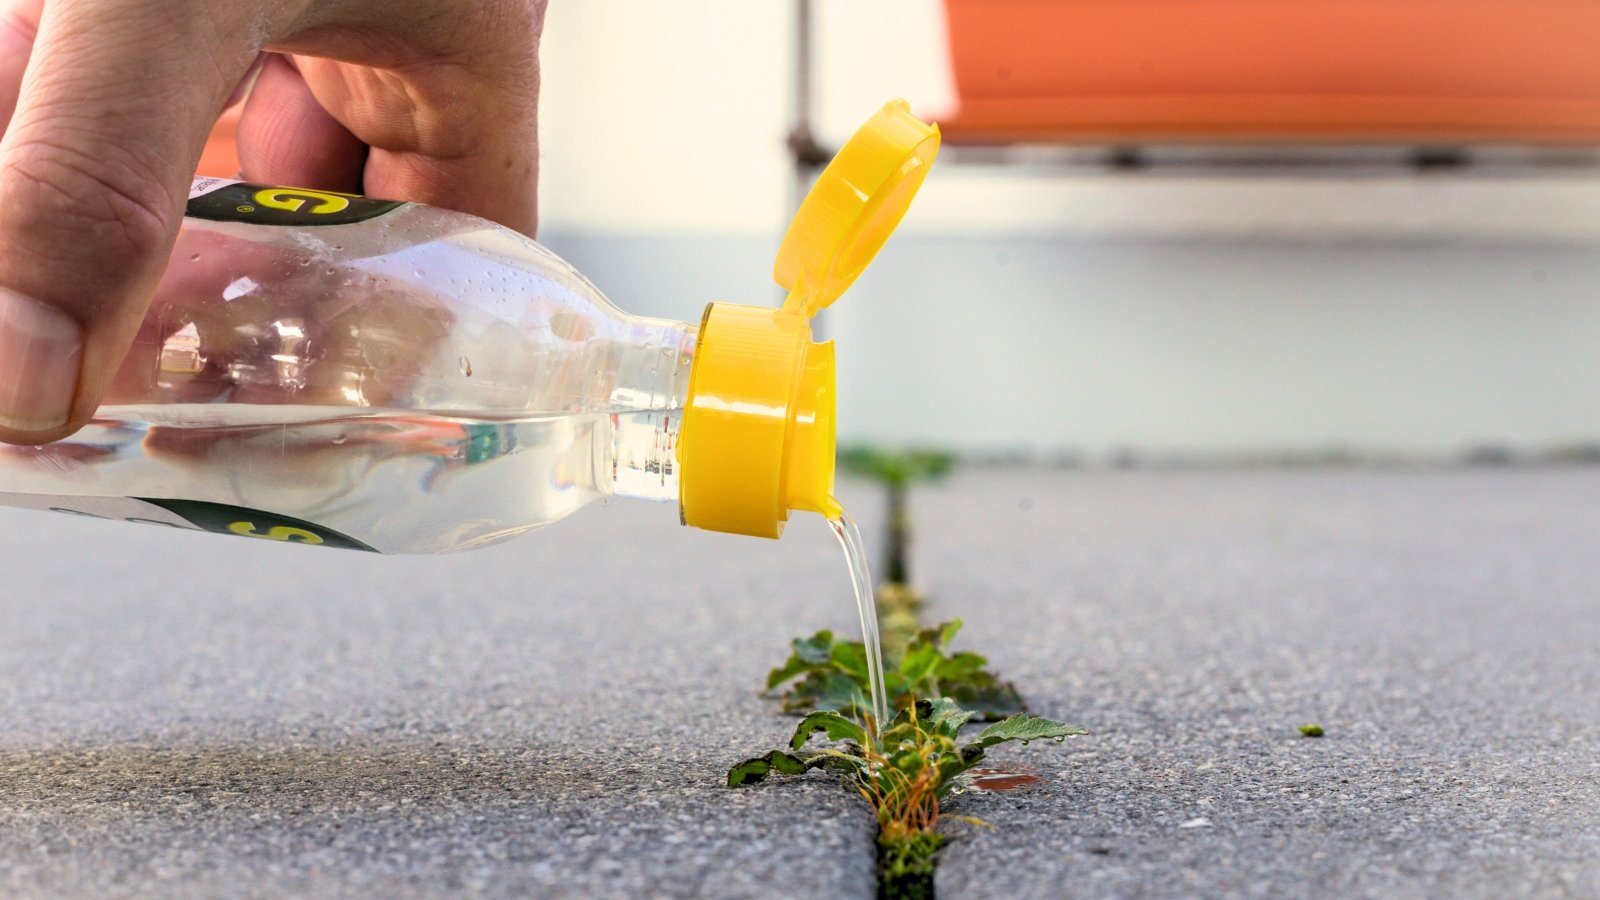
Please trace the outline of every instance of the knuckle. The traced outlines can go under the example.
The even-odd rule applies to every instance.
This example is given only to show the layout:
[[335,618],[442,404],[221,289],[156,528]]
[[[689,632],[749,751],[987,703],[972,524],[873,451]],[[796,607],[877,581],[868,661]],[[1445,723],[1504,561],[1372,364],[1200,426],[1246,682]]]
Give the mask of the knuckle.
[[85,242],[106,265],[127,265],[160,253],[181,215],[175,197],[148,168],[117,152],[97,157],[66,144],[35,141],[14,147],[8,157],[4,181],[10,215],[24,220],[16,225],[63,243],[63,250],[83,252]]

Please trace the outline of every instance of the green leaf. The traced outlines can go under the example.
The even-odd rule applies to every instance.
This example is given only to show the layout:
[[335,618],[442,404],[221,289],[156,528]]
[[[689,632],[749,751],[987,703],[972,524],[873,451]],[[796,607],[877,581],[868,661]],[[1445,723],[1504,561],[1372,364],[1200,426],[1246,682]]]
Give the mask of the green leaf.
[[791,655],[783,666],[772,669],[767,677],[766,688],[771,690],[813,669],[815,665],[802,659],[797,655]]
[[792,645],[795,656],[808,663],[815,664],[825,664],[830,661],[835,643],[835,638],[831,630],[823,630],[818,632],[810,638],[793,640]]
[[[958,618],[932,628],[921,629],[913,636],[897,661],[891,659],[884,674],[887,696],[895,708],[903,707],[914,696],[946,696],[974,713],[977,721],[995,721],[1026,711],[1025,703],[1013,684],[1002,680],[986,668],[987,660],[980,654],[964,652],[947,657],[947,646],[962,627]],[[769,691],[788,685],[780,694],[785,712],[800,713],[818,709],[833,709],[860,716],[871,710],[865,649],[861,641],[840,641],[828,630],[791,643],[794,651],[784,665],[771,671],[767,680]]]
[[798,750],[804,746],[815,732],[822,731],[829,740],[851,740],[862,746],[867,743],[866,732],[861,725],[836,711],[823,710],[810,713],[799,724],[790,742],[791,749]]
[[1001,680],[989,671],[978,671],[958,678],[941,679],[940,686],[945,695],[955,700],[964,708],[974,710],[981,721],[997,721],[1009,716],[1026,712],[1026,705],[1013,684]]
[[853,676],[863,685],[867,684],[868,668],[866,652],[864,646],[861,642],[836,643],[832,648],[831,662],[834,667]]
[[981,758],[982,752],[992,746],[1011,741],[1028,741],[1048,738],[1059,739],[1088,733],[1086,729],[1041,717],[1018,714],[991,725],[979,734],[976,739],[960,748],[963,758],[974,752]]
[[939,698],[931,702],[924,727],[934,733],[952,739],[958,737],[960,729],[976,714],[962,709],[950,698]]
[[771,690],[782,684],[821,667],[826,668],[831,660],[836,639],[831,631],[823,630],[808,638],[796,639],[790,643],[794,651],[782,666],[772,669],[767,678],[767,689]]
[[772,772],[789,775],[803,774],[812,767],[804,759],[782,751],[773,751],[763,756],[747,760],[735,766],[729,771],[727,783],[730,788],[760,783]]
[[913,683],[921,682],[929,678],[940,666],[943,660],[937,647],[914,641],[908,648],[898,667],[899,672]]
[[941,680],[958,679],[969,675],[983,668],[987,663],[986,657],[973,652],[963,652],[941,660],[933,675]]
[[867,689],[861,682],[846,674],[835,672],[823,679],[813,709],[828,709],[859,713],[870,710],[872,705],[867,693]]
[[779,750],[772,751],[764,756],[746,760],[730,770],[727,783],[730,788],[756,784],[764,780],[772,773],[794,776],[803,774],[810,770],[820,768],[845,772],[859,777],[868,764],[864,759],[841,751],[828,749],[802,757]]
[[949,452],[931,449],[914,449],[896,452],[868,445],[840,447],[837,457],[839,467],[849,473],[874,479],[887,486],[902,487],[914,482],[938,479],[948,473],[954,465],[954,456]]
[[806,758],[807,765],[812,768],[824,768],[859,775],[868,768],[868,762],[860,756],[851,753],[833,749],[824,749]]
[[878,896],[884,900],[931,900],[934,896],[934,870],[946,838],[938,833],[917,831],[901,834],[894,838],[885,838],[881,834],[878,843]]

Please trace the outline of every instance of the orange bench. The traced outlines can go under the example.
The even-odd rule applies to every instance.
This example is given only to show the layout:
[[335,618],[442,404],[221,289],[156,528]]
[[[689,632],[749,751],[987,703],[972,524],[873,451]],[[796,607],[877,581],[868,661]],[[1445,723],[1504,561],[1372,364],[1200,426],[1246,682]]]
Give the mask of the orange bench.
[[945,0],[960,111],[942,125],[948,140],[969,143],[1113,143],[1247,141],[1533,143],[1600,142],[1600,3],[1595,0]]

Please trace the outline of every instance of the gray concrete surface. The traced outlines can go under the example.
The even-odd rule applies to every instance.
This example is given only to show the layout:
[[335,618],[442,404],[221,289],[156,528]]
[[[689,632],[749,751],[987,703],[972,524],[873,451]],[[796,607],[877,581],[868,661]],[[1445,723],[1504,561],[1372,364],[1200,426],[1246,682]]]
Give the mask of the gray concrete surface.
[[[949,850],[937,884],[945,897],[1600,897],[1600,470],[1541,471],[1208,473],[1114,473],[1034,479],[1011,473],[967,478],[918,498],[924,551],[921,570],[937,613],[965,615],[968,641],[1004,664],[1041,713],[1082,723],[1095,732],[1068,745],[1003,750],[995,755],[1036,768],[1048,782],[1030,793],[963,797],[952,810],[986,819],[994,831],[966,829]],[[1302,738],[1297,725],[1323,724],[1325,738]]]
[[0,897],[762,897],[811,890],[827,896],[867,896],[872,882],[872,821],[838,785],[821,779],[754,792],[723,787],[728,765],[779,744],[792,724],[755,695],[794,631],[851,621],[853,607],[833,539],[819,520],[778,544],[684,530],[674,508],[616,503],[504,546],[446,558],[379,557],[33,514],[0,515],[6,563],[0,598]]
[[[787,724],[751,693],[791,636],[814,627],[848,628],[852,617],[835,548],[820,522],[800,522],[777,544],[678,529],[672,509],[616,503],[503,547],[446,558],[380,558],[26,514],[0,513],[6,564],[0,591],[0,895],[19,897],[406,896],[870,896],[870,820],[852,796],[824,777],[737,793],[719,786],[728,761],[778,742]],[[918,495],[919,571],[935,615],[963,615],[965,645],[988,653],[1044,713],[1087,725],[1095,734],[1066,744],[1001,749],[994,760],[1039,771],[1046,783],[1022,793],[960,796],[950,811],[987,819],[993,831],[953,823],[939,890],[950,897],[1600,896],[1600,469],[1531,471],[1199,473],[973,471]],[[873,494],[855,487],[846,498],[875,534]],[[1300,738],[1295,725],[1322,723],[1323,739]]]

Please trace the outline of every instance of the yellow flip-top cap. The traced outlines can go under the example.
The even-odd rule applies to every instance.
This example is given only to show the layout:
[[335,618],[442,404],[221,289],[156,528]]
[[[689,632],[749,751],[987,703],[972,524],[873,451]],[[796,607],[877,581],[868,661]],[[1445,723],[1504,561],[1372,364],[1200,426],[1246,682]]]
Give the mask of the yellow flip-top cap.
[[678,445],[682,517],[686,524],[711,530],[778,538],[791,510],[812,510],[831,517],[841,512],[832,495],[835,470],[835,375],[833,345],[813,342],[810,317],[834,302],[866,267],[902,219],[938,151],[938,129],[914,118],[903,100],[887,104],[852,137],[823,172],[790,225],[778,255],[774,279],[791,292],[782,309],[715,303],[706,308],[692,366],[688,401]]
[[792,292],[784,308],[811,316],[832,304],[860,275],[900,223],[927,174],[941,144],[938,129],[913,117],[905,101],[892,101],[881,110],[852,137],[828,165],[802,203],[780,247],[773,274],[777,283]]

